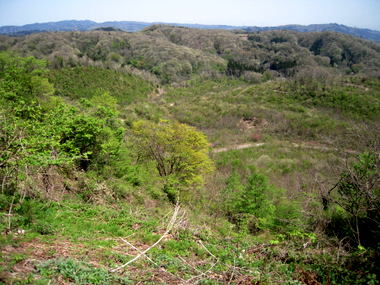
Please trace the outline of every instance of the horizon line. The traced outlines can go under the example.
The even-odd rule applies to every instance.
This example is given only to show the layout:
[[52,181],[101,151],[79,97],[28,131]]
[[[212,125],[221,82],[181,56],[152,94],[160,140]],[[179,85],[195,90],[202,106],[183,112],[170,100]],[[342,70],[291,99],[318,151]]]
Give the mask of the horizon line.
[[168,25],[173,24],[182,25],[180,24],[186,25],[190,25],[213,26],[219,26],[238,27],[236,28],[242,27],[246,28],[247,27],[257,27],[259,28],[272,27],[299,26],[323,25],[336,25],[349,27],[359,29],[369,30],[376,31],[380,32],[380,30],[370,28],[366,28],[354,26],[350,26],[334,22],[326,23],[301,24],[294,23],[292,24],[272,25],[261,26],[259,25],[245,25],[223,24],[213,24],[191,23],[170,22],[156,21],[148,21],[126,20],[118,20],[96,21],[88,19],[80,19],[82,20],[74,19],[68,19],[66,20],[49,21],[41,22],[35,22],[26,24],[18,25],[1,25],[0,27],[21,27],[29,25],[40,24],[54,23],[74,21],[81,22],[87,22],[85,21],[93,22],[97,24],[101,24],[109,22],[133,22],[137,23],[156,24],[166,24]]

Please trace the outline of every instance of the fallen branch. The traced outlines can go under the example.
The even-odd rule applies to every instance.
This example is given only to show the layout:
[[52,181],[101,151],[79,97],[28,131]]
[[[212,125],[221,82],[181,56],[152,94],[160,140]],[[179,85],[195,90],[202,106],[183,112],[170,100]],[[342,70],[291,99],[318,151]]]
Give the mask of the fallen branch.
[[228,284],[231,284],[232,281],[234,276],[236,267],[235,268],[236,260],[234,255],[234,262],[233,269],[232,273],[228,282]]
[[199,273],[202,273],[202,271],[198,269],[188,262],[183,258],[180,256],[177,257],[185,264],[190,267],[195,271]]
[[198,241],[201,245],[210,255],[216,259],[219,259],[216,257],[214,257],[216,256],[212,254],[205,246],[200,239],[199,241]]
[[[186,279],[186,283],[192,282],[195,279],[197,279],[203,276],[204,276],[213,269],[216,265],[218,261],[218,259],[216,262],[211,265],[209,269],[204,272],[202,272],[202,273],[187,280]],[[201,281],[202,280],[198,280],[197,282]]]
[[178,276],[177,276],[163,268],[158,264],[155,262],[141,250],[126,240],[122,238],[121,239],[121,240],[132,248],[136,250],[141,254],[153,264],[159,268],[159,270],[160,270],[182,281],[183,282],[185,282],[185,280]]
[[[189,278],[191,279],[186,280],[186,283],[188,283],[203,276],[204,276],[214,268],[218,262],[218,258],[209,251],[204,245],[201,240],[198,240],[199,244],[215,259],[217,260],[211,265],[209,269],[196,276]],[[196,281],[198,282],[201,280]]]
[[124,264],[114,269],[110,270],[110,272],[114,272],[118,271],[123,268],[127,266],[137,260],[143,256],[150,250],[159,244],[166,236],[172,229],[176,221],[177,217],[180,207],[178,203],[177,204],[175,207],[172,217],[167,226],[167,228],[165,232],[153,245],[141,252],[131,260]]

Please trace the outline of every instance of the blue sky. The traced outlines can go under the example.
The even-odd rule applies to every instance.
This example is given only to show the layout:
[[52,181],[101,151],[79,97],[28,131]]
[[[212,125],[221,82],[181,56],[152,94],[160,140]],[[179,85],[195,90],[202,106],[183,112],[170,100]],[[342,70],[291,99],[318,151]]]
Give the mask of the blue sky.
[[39,22],[55,21],[76,19],[81,20],[87,19],[99,22],[116,20],[156,22],[154,21],[185,23],[241,25],[271,26],[289,24],[337,23],[346,25],[380,30],[380,0],[190,0],[186,1],[180,0],[76,0],[0,0],[0,25],[21,25]]

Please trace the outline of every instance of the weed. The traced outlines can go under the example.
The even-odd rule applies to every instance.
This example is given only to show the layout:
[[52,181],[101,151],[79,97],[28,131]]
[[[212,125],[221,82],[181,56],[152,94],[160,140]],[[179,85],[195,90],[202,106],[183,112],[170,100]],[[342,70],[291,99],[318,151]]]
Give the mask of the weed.
[[97,268],[91,265],[71,259],[53,259],[42,263],[36,267],[40,275],[44,277],[55,278],[61,276],[68,281],[78,284],[131,284],[131,281],[126,277],[122,277],[115,274],[111,274],[106,270],[101,268]]

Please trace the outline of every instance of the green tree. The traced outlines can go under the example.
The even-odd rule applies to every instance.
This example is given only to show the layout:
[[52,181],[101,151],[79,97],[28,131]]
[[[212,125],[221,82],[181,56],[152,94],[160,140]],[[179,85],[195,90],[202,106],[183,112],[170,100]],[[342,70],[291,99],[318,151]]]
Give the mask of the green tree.
[[[360,155],[355,163],[348,165],[346,170],[341,173],[340,179],[336,185],[329,192],[330,198],[344,213],[341,217],[348,230],[347,234],[352,237],[357,245],[374,246],[378,245],[380,234],[380,174],[379,170],[380,164],[379,154],[369,152]],[[335,190],[338,195],[334,194]]]
[[208,155],[209,149],[209,144],[204,134],[198,131],[193,127],[181,123],[162,120],[158,123],[141,120],[134,123],[132,127],[132,140],[140,160],[149,160],[154,162],[160,176],[173,179],[174,178],[180,183],[184,185],[201,184],[206,174],[213,170],[213,164]]
[[251,173],[247,179],[246,183],[242,183],[242,177],[234,171],[226,181],[226,187],[224,190],[224,201],[223,205],[229,219],[240,227],[246,225],[251,233],[255,232],[259,229],[267,228],[273,224],[275,212],[275,207],[270,198],[271,187],[268,183],[267,177],[252,170]]

